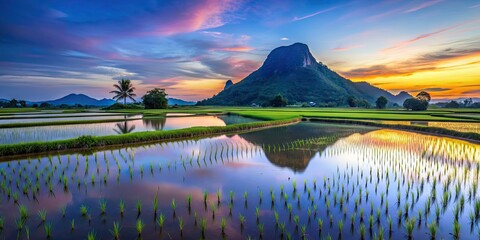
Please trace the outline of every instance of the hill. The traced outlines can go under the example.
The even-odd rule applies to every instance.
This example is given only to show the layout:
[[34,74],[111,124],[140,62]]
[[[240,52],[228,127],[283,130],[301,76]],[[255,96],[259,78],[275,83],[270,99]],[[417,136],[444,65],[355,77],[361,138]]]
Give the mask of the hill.
[[296,43],[289,46],[285,46],[279,47],[270,52],[266,59],[261,67],[236,84],[230,86],[211,98],[199,102],[198,105],[239,105],[262,104],[266,103],[279,93],[288,99],[290,104],[294,103],[313,102],[320,104],[330,103],[336,105],[345,105],[349,95],[359,99],[364,99],[373,104],[377,97],[382,95],[395,102],[402,104],[398,100],[404,97],[404,94],[398,97],[384,90],[375,87],[365,82],[359,83],[355,83],[341,76],[314,58],[306,44],[300,43]]
[[185,105],[183,106],[191,105],[195,105],[196,103],[196,102],[181,100],[183,99],[169,98],[168,99],[168,104],[169,106],[176,105]]
[[69,105],[73,105],[80,104],[86,106],[109,106],[115,103],[115,101],[111,99],[106,99],[106,98],[99,100],[96,99],[83,94],[70,94],[68,95],[63,97],[55,100],[45,101],[46,102],[53,105],[60,105],[64,104]]

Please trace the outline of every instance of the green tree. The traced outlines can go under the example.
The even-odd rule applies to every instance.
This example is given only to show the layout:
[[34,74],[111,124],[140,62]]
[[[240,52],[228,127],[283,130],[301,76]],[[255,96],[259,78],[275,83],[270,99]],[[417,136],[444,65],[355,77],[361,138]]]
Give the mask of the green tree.
[[351,107],[355,107],[357,106],[357,102],[355,98],[356,97],[350,96],[347,98],[347,104]]
[[112,98],[114,99],[118,102],[119,100],[123,99],[124,105],[126,104],[126,99],[128,98],[132,100],[134,102],[136,102],[134,98],[136,95],[134,92],[135,89],[129,79],[121,79],[122,80],[118,81],[118,84],[112,85],[117,89],[112,91],[109,93],[113,93],[116,95]]
[[280,94],[278,94],[271,100],[270,101],[270,106],[275,107],[285,107],[289,101]]
[[428,106],[428,102],[423,100],[420,100],[416,98],[408,98],[410,99],[406,99],[403,104],[403,107],[408,110],[418,111],[422,111],[427,110]]
[[164,109],[168,107],[168,99],[166,98],[167,94],[165,93],[165,89],[155,88],[149,91],[142,97],[143,103],[146,109]]
[[460,106],[460,104],[456,101],[453,100],[449,102],[445,105],[445,108],[459,108]]
[[386,106],[388,102],[388,99],[386,97],[382,96],[378,97],[375,103],[376,103],[376,107],[379,109],[384,109]]
[[51,106],[52,105],[46,102],[42,102],[40,105],[40,108],[47,108]]
[[430,102],[431,98],[430,94],[428,92],[423,91],[419,92],[416,96],[416,98],[423,101]]
[[367,100],[363,99],[358,99],[354,101],[356,102],[355,103],[357,107],[366,108],[367,108],[367,109],[371,107],[371,105]]

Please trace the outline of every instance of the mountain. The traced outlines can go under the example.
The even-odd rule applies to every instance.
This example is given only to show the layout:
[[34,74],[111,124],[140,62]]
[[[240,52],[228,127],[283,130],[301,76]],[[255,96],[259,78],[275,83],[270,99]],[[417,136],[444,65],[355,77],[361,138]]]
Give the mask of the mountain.
[[306,44],[300,43],[296,43],[289,46],[285,46],[279,47],[270,52],[263,64],[259,69],[255,71],[239,82],[225,89],[211,98],[199,102],[198,105],[249,105],[253,103],[260,104],[266,103],[279,93],[289,100],[289,104],[296,103],[308,102],[323,103],[332,103],[338,105],[346,105],[346,101],[350,95],[358,99],[364,99],[373,104],[379,95],[383,95],[389,99],[399,99],[405,96],[397,97],[386,91],[375,87],[367,83],[355,83],[341,76],[314,58]]
[[373,86],[366,82],[354,82],[354,85],[355,83],[357,89],[362,93],[366,95],[372,96],[375,99],[381,96],[383,96],[387,98],[389,103],[396,103],[400,105],[402,105],[405,100],[412,97],[408,92],[402,91],[396,95],[394,95],[387,91],[377,87]]
[[181,100],[183,99],[169,98],[168,99],[168,105],[195,105],[196,103],[196,102]]
[[[55,100],[45,101],[46,102],[53,105],[59,105],[63,104],[70,105],[74,105],[78,104],[92,106],[109,106],[115,103],[115,101],[111,99],[106,99],[106,98],[99,100],[95,99],[83,94],[70,94],[68,95],[63,97]],[[38,102],[41,103],[43,102]]]
[[225,85],[224,90],[228,88],[233,85],[233,84],[232,80],[228,80]]

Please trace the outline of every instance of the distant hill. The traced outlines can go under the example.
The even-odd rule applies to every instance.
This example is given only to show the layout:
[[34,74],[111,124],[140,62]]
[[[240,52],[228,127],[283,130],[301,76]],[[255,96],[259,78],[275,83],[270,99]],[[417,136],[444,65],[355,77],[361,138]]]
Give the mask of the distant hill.
[[96,99],[83,94],[70,94],[68,95],[63,97],[55,100],[45,101],[41,101],[37,103],[39,103],[46,102],[53,105],[60,105],[64,104],[69,105],[74,105],[78,104],[92,106],[109,106],[115,103],[115,101],[111,99],[106,99],[106,98],[99,100]]
[[241,81],[226,88],[216,95],[211,98],[200,101],[197,105],[249,105],[253,103],[260,104],[266,103],[279,93],[288,99],[289,103],[315,102],[316,103],[334,103],[338,105],[345,105],[349,95],[359,99],[364,99],[373,104],[378,97],[382,95],[391,101],[397,102],[399,104],[403,103],[402,99],[406,97],[406,93],[402,93],[396,96],[386,91],[371,85],[365,82],[355,83],[343,77],[331,70],[325,65],[317,61],[310,52],[308,46],[302,43],[296,43],[289,46],[284,46],[277,48],[270,52],[263,64],[259,69],[253,72]]
[[405,100],[412,97],[410,94],[405,91],[400,92],[396,95],[394,95],[387,91],[377,87],[373,86],[366,82],[354,82],[354,85],[355,83],[357,89],[362,93],[366,95],[372,96],[375,99],[381,96],[383,96],[387,98],[390,104],[391,103],[396,103],[400,105],[402,105]]
[[198,102],[187,101],[180,99],[172,98],[168,98],[168,105],[194,105]]
[[[72,93],[61,98],[53,100],[41,101],[37,101],[35,102],[31,101],[27,101],[28,105],[38,104],[39,105],[45,102],[56,106],[64,104],[69,105],[74,105],[79,104],[85,106],[96,106],[101,107],[110,106],[117,102],[111,99],[104,98],[99,100],[91,97],[84,94],[74,94]],[[181,100],[183,99],[172,98],[168,98],[168,105],[195,105],[196,102]],[[0,102],[8,102],[11,100],[4,99],[0,99]]]

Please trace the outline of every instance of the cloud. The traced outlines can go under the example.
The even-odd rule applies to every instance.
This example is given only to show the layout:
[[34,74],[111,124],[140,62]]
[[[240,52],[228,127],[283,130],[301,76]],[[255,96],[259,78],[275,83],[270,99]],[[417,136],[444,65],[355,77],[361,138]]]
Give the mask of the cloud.
[[227,47],[217,48],[211,49],[214,50],[228,51],[235,52],[246,52],[254,50],[255,49],[249,46],[230,46],[232,47]]
[[450,88],[446,88],[436,87],[432,87],[430,88],[425,88],[421,89],[409,90],[411,92],[418,92],[422,91],[433,92],[439,92],[453,90]]
[[288,41],[290,39],[286,37],[282,37],[282,38],[279,39],[283,41]]
[[396,50],[404,47],[420,40],[431,37],[435,36],[444,32],[446,32],[455,28],[463,24],[456,24],[458,25],[451,26],[446,28],[440,29],[436,31],[424,34],[418,35],[418,36],[411,39],[405,40],[397,43],[390,47],[381,50],[381,52],[386,53],[388,53],[394,50]]
[[148,20],[154,21],[155,25],[150,33],[157,35],[162,35],[166,36],[181,33],[190,32],[214,28],[222,26],[228,22],[228,17],[223,14],[234,11],[241,3],[240,1],[224,0],[202,0],[204,1],[184,2],[175,2],[168,8],[162,11],[157,12],[147,16],[146,19],[139,19],[143,21]]
[[469,43],[459,45],[455,47],[451,47],[433,52],[420,55],[404,61],[394,62],[386,64],[380,64],[359,68],[357,68],[342,72],[342,74],[349,78],[373,78],[378,77],[403,76],[407,76],[419,72],[433,70],[438,70],[451,69],[479,63],[478,61],[468,62],[457,65],[443,66],[439,66],[441,63],[460,58],[480,55],[480,42],[467,42]]
[[94,68],[98,73],[107,75],[112,77],[112,79],[116,79],[117,80],[125,78],[130,78],[134,77],[137,79],[138,79],[137,75],[139,74],[133,72],[129,72],[128,70],[120,68],[108,66],[97,66]]
[[415,12],[428,7],[432,6],[441,2],[443,2],[443,0],[430,0],[432,1],[427,1],[415,6],[404,11],[402,12],[405,13],[410,13]]
[[348,46],[338,47],[331,49],[334,51],[346,51],[354,49],[363,47],[363,45],[352,45]]
[[480,94],[480,89],[475,89],[477,90],[471,90],[462,92],[462,94]]
[[332,11],[336,9],[338,7],[333,7],[329,8],[322,10],[316,12],[305,16],[299,17],[295,17],[291,20],[294,21],[298,21],[303,20],[316,16],[316,15]]
[[477,5],[473,5],[469,7],[470,9],[475,8],[476,8],[480,7],[480,4],[475,4]]

